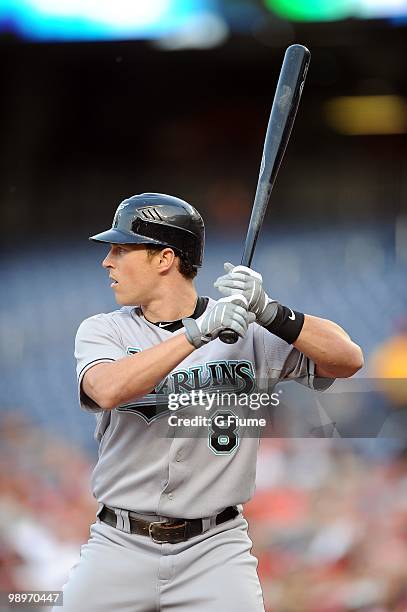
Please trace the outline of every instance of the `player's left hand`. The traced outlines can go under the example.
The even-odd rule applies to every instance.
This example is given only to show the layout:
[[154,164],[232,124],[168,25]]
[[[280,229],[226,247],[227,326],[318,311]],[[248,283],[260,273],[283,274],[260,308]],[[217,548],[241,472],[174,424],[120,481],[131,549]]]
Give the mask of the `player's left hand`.
[[263,289],[263,280],[261,274],[245,266],[240,265],[236,266],[230,263],[225,263],[224,267],[226,274],[220,277],[215,281],[214,285],[223,295],[228,296],[236,294],[242,294],[248,300],[248,310],[256,315],[256,320],[260,325],[265,326],[269,325],[276,316],[279,303],[269,297]]

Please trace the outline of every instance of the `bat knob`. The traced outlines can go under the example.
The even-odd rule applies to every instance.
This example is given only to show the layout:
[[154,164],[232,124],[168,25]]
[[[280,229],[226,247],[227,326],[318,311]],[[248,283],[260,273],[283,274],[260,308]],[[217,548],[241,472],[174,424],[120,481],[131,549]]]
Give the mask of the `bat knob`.
[[220,332],[219,337],[221,341],[227,344],[233,344],[237,342],[239,338],[239,336],[234,330],[230,329],[225,329]]

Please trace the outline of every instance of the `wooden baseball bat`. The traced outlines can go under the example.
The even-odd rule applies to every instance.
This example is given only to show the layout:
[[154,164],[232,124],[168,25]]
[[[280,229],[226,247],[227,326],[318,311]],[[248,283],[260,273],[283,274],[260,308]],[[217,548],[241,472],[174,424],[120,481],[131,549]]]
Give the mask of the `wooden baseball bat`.
[[[242,257],[241,265],[250,267],[258,237],[264,218],[272,189],[287,146],[299,104],[310,60],[311,54],[307,48],[297,43],[287,48],[284,58],[273,102],[265,139],[256,192]],[[235,330],[224,329],[219,336],[222,341],[229,344],[235,343],[239,338]]]

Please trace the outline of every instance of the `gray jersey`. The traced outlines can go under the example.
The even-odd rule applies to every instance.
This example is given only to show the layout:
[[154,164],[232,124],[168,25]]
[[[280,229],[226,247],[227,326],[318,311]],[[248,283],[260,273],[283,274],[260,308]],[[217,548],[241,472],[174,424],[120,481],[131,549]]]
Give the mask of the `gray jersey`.
[[[172,333],[149,322],[134,307],[124,307],[111,313],[97,315],[85,320],[78,329],[75,349],[81,406],[95,413],[97,423],[95,436],[99,443],[99,458],[92,477],[93,493],[98,501],[108,506],[130,510],[140,513],[172,517],[196,518],[212,516],[226,507],[243,503],[250,499],[254,491],[258,437],[242,436],[234,448],[219,452],[209,443],[207,436],[178,437],[174,435],[168,422],[169,410],[164,401],[160,404],[159,397],[165,398],[170,393],[181,393],[199,389],[213,388],[231,380],[243,384],[248,391],[254,388],[256,380],[276,382],[288,378],[294,378],[312,388],[314,383],[314,364],[295,348],[256,324],[251,324],[245,337],[232,346],[217,339],[196,350],[181,362],[151,394],[110,411],[104,411],[82,392],[81,382],[86,371],[97,363],[113,361],[154,346],[176,334],[183,333],[183,328]],[[207,308],[211,308],[215,302],[210,299]]]

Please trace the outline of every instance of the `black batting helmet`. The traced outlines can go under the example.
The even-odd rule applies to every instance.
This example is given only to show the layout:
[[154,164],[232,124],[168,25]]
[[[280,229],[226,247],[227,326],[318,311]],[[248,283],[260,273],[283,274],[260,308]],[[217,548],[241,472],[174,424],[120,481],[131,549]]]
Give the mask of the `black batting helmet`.
[[186,202],[176,197],[164,194],[154,193],[144,193],[126,198],[118,207],[114,216],[112,228],[89,238],[94,241],[117,244],[147,244],[173,248],[177,252],[185,256],[194,266],[198,267],[202,265],[204,245],[204,223],[201,216],[195,208]]

